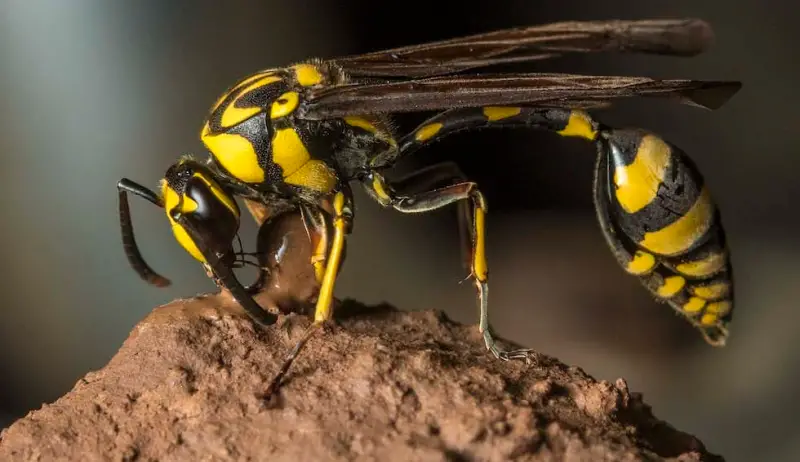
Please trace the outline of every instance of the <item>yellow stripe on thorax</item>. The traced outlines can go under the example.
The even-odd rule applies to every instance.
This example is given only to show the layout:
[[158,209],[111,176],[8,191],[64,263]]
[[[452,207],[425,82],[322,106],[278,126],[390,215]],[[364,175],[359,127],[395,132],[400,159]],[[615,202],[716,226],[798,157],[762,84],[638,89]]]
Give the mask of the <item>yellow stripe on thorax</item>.
[[304,87],[308,87],[320,84],[323,80],[322,74],[316,66],[309,64],[299,64],[294,66],[294,69],[297,82]]
[[246,183],[262,183],[265,178],[265,173],[259,164],[258,156],[252,144],[245,138],[236,134],[227,134],[209,135],[207,125],[201,136],[202,141],[211,152],[218,163],[233,176]]
[[300,138],[296,130],[292,128],[277,129],[272,140],[272,158],[273,162],[282,168],[284,179],[297,171],[311,159],[310,154],[306,147]]
[[238,96],[229,103],[224,109],[220,121],[222,128],[229,128],[260,112],[263,109],[259,107],[248,107],[242,108],[236,107],[236,103],[242,99],[242,97],[252,91],[270,84],[281,81],[280,77],[272,75],[268,75],[250,85],[242,90],[238,92]]
[[361,128],[368,131],[372,133],[377,133],[378,130],[376,126],[368,120],[362,117],[354,116],[348,116],[344,118],[345,122],[350,125],[356,127]]
[[219,97],[212,107],[211,112],[215,112],[220,106],[225,99],[238,90],[247,85],[257,80],[267,76],[274,75],[274,70],[267,70],[254,74],[246,78],[224,93]]
[[299,105],[299,96],[297,92],[291,91],[283,94],[273,102],[271,106],[270,115],[270,119],[277,119],[291,114]]
[[289,176],[284,177],[284,181],[288,184],[307,188],[324,193],[331,192],[337,183],[337,178],[333,171],[321,160],[311,159]]

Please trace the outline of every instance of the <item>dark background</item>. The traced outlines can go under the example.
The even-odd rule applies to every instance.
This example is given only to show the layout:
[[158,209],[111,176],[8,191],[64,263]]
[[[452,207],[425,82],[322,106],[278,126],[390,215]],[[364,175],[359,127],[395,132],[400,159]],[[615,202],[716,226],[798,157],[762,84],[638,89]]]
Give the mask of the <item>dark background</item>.
[[[149,262],[175,282],[168,290],[148,287],[128,268],[119,239],[115,183],[124,176],[154,187],[169,164],[183,153],[204,154],[198,136],[203,116],[224,89],[252,71],[317,56],[332,57],[515,26],[576,19],[700,17],[714,25],[718,41],[707,54],[692,59],[613,55],[578,56],[531,65],[528,70],[744,81],[743,91],[716,113],[662,102],[630,102],[595,115],[607,124],[651,128],[684,149],[700,166],[722,211],[734,259],[738,301],[729,346],[714,350],[665,306],[654,303],[637,281],[622,272],[605,246],[590,203],[594,148],[549,134],[493,130],[450,138],[419,154],[419,163],[453,158],[483,187],[490,205],[488,220],[492,320],[498,334],[574,364],[601,379],[625,377],[633,390],[643,392],[657,415],[696,435],[729,460],[796,460],[800,455],[797,389],[800,384],[798,326],[798,221],[793,198],[798,189],[796,43],[800,37],[791,1],[551,1],[458,2],[455,9],[434,10],[431,0],[394,2],[354,1],[171,2],[35,1],[11,0],[0,4],[0,171],[3,315],[0,327],[0,408],[6,424],[68,391],[81,375],[104,366],[139,320],[160,303],[214,289],[198,265],[176,245],[161,212],[138,200],[132,206],[139,239]],[[477,323],[473,289],[462,280],[454,211],[408,216],[380,209],[357,189],[357,223],[336,293],[369,303],[387,301],[405,310],[441,309],[460,322]]]

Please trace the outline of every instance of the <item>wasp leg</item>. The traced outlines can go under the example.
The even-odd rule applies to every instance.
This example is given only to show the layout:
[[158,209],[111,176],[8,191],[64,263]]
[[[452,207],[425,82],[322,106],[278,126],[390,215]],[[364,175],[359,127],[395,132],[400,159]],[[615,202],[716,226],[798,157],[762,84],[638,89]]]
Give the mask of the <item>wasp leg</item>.
[[170,285],[171,281],[155,272],[145,261],[140,252],[134,236],[133,228],[127,193],[132,193],[147,200],[157,206],[163,208],[163,203],[160,197],[154,192],[139,184],[127,179],[123,179],[118,182],[119,202],[119,214],[123,245],[128,260],[130,264],[140,277],[147,282],[158,287],[165,287]]
[[277,320],[277,316],[260,307],[241,284],[232,271],[222,260],[224,256],[209,246],[209,240],[204,235],[204,228],[192,215],[182,213],[176,210],[170,211],[173,220],[181,225],[187,232],[206,261],[207,268],[212,270],[216,281],[228,290],[236,301],[240,304],[252,320],[263,326],[274,324]]
[[[445,161],[418,170],[398,179],[392,181],[392,188],[399,194],[405,195],[428,191],[436,188],[469,181],[457,163],[450,161]],[[472,226],[472,216],[470,204],[466,201],[457,201],[457,214],[460,246],[464,268],[467,270],[471,270],[472,243],[470,230]],[[371,189],[367,189],[370,194]]]
[[[333,294],[335,283],[343,256],[345,245],[345,236],[351,231],[352,213],[352,199],[349,193],[341,192],[335,192],[332,202],[333,216],[332,222],[333,232],[332,241],[326,257],[326,263],[316,304],[314,320],[284,361],[278,372],[271,382],[265,394],[267,399],[277,392],[284,377],[301,350],[311,337],[324,323],[332,318],[334,305],[334,298]],[[325,215],[320,216],[327,222]]]
[[487,348],[496,357],[502,360],[529,358],[531,350],[526,349],[506,351],[500,349],[492,336],[488,318],[488,270],[485,252],[485,216],[487,208],[485,199],[474,182],[463,182],[424,192],[408,195],[399,195],[379,173],[373,172],[364,178],[365,185],[371,196],[383,205],[404,213],[422,213],[438,209],[459,201],[469,201],[472,209],[472,225],[470,231],[472,243],[470,276],[474,279],[477,291],[480,314],[479,328],[483,336]]
[[310,262],[314,269],[318,283],[322,283],[326,272],[326,264],[330,243],[329,221],[326,218],[324,211],[304,204],[300,205],[301,216],[312,247],[312,253]]

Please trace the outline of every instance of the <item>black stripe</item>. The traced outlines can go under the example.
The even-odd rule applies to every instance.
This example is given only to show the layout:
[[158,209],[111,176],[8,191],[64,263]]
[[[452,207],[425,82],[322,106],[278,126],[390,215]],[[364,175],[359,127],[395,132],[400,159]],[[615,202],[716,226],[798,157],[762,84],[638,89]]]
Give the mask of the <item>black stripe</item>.
[[[671,149],[669,162],[662,182],[654,199],[643,208],[633,213],[626,212],[619,203],[614,194],[612,199],[614,214],[626,235],[636,242],[640,242],[646,233],[660,230],[674,223],[688,212],[696,202],[703,188],[704,180],[693,161],[678,148],[667,142]],[[614,159],[609,165],[619,162],[629,166],[633,160],[643,135],[648,132],[636,130],[615,130],[604,135],[601,144],[608,156]],[[614,168],[609,168],[607,172],[609,185],[613,184]]]

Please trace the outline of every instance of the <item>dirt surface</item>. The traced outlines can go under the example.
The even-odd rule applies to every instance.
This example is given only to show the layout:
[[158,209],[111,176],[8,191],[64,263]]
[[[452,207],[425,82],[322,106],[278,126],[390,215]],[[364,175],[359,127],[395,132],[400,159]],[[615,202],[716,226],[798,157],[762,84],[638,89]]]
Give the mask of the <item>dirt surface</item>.
[[[365,306],[353,301],[339,303],[336,322],[313,337],[292,368],[278,396],[266,401],[263,391],[311,319],[291,313],[269,328],[256,327],[226,293],[176,301],[158,308],[136,326],[118,352],[105,367],[82,378],[68,394],[17,421],[0,434],[0,460],[147,460],[326,460],[439,461],[564,460],[568,461],[723,460],[706,452],[702,442],[656,419],[638,395],[629,391],[622,378],[613,383],[595,380],[580,370],[538,353],[529,362],[500,362],[487,353],[476,327],[456,324],[437,312],[404,313],[387,306]],[[265,293],[256,298],[263,306],[291,304],[313,297],[313,279],[293,265],[308,261],[310,246],[295,238],[302,226],[296,217],[267,232],[272,271]]]
[[232,307],[228,297],[212,296],[180,301],[159,308],[135,328],[116,356],[101,370],[87,374],[68,394],[19,420],[1,434],[0,460],[455,460],[681,460],[722,460],[708,455],[699,441],[655,419],[639,397],[629,392],[624,381],[597,382],[579,370],[542,355],[535,355],[531,364],[497,361],[487,354],[475,327],[458,325],[433,312],[403,313],[387,307],[366,307],[346,301],[340,308],[341,323],[311,341],[296,363],[278,397],[268,404],[261,394],[285,353],[300,336],[308,318],[289,314],[283,324],[266,330],[258,329]]

